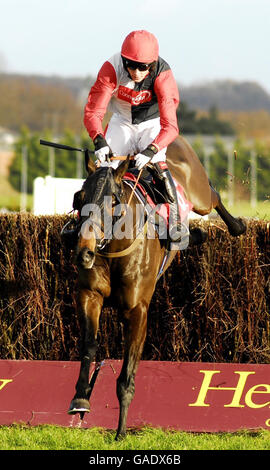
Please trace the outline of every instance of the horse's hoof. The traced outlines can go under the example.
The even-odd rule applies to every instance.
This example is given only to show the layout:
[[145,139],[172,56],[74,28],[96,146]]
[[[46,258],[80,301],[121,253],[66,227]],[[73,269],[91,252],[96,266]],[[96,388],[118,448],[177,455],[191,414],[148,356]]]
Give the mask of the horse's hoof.
[[79,413],[81,414],[86,412],[90,412],[90,405],[88,400],[86,399],[78,399],[76,398],[72,400],[69,408],[68,413],[69,414],[73,415],[74,414]]
[[190,230],[190,238],[189,242],[190,246],[196,246],[200,245],[206,241],[208,237],[208,236],[207,232],[197,227]]
[[239,236],[245,233],[247,229],[247,227],[245,223],[241,218],[237,218],[235,223],[230,227],[228,227],[229,232],[231,236],[235,236],[233,237]]

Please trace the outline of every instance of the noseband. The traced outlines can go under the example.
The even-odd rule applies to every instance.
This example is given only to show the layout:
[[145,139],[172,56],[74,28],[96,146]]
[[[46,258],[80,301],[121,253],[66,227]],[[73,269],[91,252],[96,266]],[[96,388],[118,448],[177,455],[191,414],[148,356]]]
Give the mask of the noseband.
[[[74,249],[76,247],[82,226],[86,222],[89,217],[82,216],[76,221],[75,219],[70,221],[65,224],[61,231],[61,237],[70,249]],[[96,245],[96,250],[103,250],[110,240],[103,237],[100,240],[99,237],[100,228],[98,223],[93,220],[90,220],[91,225],[93,228],[97,242]]]

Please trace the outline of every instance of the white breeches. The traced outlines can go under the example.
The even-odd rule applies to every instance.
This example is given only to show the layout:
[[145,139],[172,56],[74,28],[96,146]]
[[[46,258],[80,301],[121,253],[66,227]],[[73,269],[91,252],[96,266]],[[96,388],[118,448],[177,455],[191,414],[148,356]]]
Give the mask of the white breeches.
[[[127,120],[116,114],[114,114],[111,119],[108,125],[105,137],[108,144],[115,155],[135,155],[146,149],[153,141],[160,132],[160,119],[157,118],[143,122],[139,124],[130,124]],[[166,161],[166,148],[164,148],[152,158],[151,162],[154,163],[161,161]],[[120,161],[115,160],[111,165],[115,168],[119,165]]]

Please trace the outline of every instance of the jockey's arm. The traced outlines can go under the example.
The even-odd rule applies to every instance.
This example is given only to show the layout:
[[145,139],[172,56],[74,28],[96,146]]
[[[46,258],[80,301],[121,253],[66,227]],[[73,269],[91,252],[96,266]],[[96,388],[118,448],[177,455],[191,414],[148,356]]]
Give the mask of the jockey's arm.
[[159,133],[152,143],[158,150],[168,146],[179,134],[176,111],[180,100],[178,88],[171,70],[170,69],[163,72],[156,78],[154,88],[158,101],[160,116],[160,121],[161,129]]
[[97,135],[103,135],[102,121],[104,117],[113,92],[116,87],[117,80],[115,70],[111,64],[107,60],[101,68],[98,74],[97,80],[91,89],[89,94],[87,103],[84,112],[84,124],[90,137],[94,140]]

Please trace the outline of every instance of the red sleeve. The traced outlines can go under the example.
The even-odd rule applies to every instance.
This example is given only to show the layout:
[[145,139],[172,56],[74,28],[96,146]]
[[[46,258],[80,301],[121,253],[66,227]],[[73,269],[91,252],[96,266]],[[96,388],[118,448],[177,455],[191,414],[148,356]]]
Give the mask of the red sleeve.
[[178,88],[171,70],[170,69],[163,72],[156,78],[154,88],[158,101],[160,116],[160,120],[161,128],[160,132],[153,142],[160,150],[163,148],[168,146],[177,136],[179,132],[177,121],[176,110],[180,101]]
[[114,68],[110,62],[106,61],[101,68],[98,74],[97,80],[91,89],[89,94],[87,103],[84,112],[84,124],[91,138],[94,139],[98,133],[103,135],[102,121],[106,112],[107,108],[113,92],[116,87],[117,83],[116,73]]

